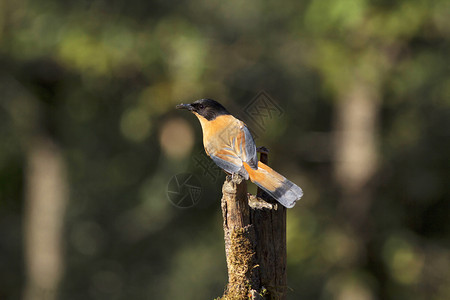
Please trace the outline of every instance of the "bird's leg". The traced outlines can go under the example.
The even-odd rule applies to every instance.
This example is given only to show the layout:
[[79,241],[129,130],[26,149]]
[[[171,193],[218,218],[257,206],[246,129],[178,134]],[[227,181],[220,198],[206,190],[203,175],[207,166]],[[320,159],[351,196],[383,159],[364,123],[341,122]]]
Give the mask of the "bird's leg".
[[257,147],[256,150],[257,152],[267,154],[269,153],[269,149],[264,146],[260,146],[262,147]]
[[243,180],[244,179],[242,175],[241,177],[241,175],[237,173],[233,173],[231,177],[232,182],[237,183],[235,184],[240,184]]

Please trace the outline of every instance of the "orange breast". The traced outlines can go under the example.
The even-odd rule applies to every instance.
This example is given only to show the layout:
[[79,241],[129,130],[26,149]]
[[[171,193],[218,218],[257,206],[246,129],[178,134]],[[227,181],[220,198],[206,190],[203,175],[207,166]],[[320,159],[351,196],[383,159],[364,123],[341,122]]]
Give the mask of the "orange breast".
[[230,146],[234,137],[236,137],[239,130],[240,123],[238,119],[235,118],[231,115],[223,115],[219,116],[213,120],[209,121],[200,115],[194,113],[200,121],[202,127],[203,135],[203,141],[205,149],[208,154],[216,152]]

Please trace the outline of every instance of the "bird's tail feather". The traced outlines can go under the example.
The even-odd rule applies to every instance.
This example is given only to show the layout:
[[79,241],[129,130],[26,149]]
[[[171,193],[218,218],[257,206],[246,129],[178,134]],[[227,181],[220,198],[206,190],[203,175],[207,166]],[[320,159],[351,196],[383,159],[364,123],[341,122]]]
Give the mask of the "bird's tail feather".
[[258,162],[258,169],[253,169],[244,162],[244,166],[249,175],[251,181],[253,182],[262,189],[269,194],[281,204],[286,207],[289,208],[293,207],[298,200],[304,195],[302,189],[272,169],[268,166],[261,162]]

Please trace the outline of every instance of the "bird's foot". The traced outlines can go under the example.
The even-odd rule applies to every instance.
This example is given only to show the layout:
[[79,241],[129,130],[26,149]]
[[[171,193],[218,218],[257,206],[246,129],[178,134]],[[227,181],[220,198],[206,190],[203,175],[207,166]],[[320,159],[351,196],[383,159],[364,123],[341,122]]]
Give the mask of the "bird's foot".
[[231,180],[233,183],[240,184],[244,179],[244,177],[237,173],[233,173],[231,176]]
[[269,153],[269,149],[264,146],[260,146],[262,147],[257,147],[256,150],[257,152],[267,154]]

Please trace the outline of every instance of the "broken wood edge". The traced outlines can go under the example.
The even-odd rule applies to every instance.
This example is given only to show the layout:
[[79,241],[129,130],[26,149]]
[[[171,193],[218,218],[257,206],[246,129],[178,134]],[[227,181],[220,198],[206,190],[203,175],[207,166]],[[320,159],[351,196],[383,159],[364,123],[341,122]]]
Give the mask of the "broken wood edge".
[[248,193],[248,203],[250,208],[255,209],[266,209],[278,211],[278,204],[276,203],[270,203],[265,200],[262,198],[252,194]]

